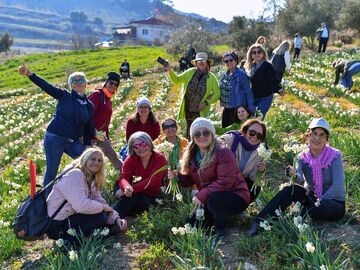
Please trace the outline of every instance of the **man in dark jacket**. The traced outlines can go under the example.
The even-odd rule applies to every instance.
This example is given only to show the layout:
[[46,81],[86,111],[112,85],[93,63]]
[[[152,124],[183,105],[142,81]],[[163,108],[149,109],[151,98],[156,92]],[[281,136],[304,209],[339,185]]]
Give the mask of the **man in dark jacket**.
[[350,90],[353,84],[352,76],[360,72],[360,61],[356,60],[340,59],[335,61],[334,61],[332,65],[335,70],[335,78],[334,85],[337,85],[339,81],[340,77],[340,73],[342,74],[341,79],[341,84],[347,89],[345,90]]

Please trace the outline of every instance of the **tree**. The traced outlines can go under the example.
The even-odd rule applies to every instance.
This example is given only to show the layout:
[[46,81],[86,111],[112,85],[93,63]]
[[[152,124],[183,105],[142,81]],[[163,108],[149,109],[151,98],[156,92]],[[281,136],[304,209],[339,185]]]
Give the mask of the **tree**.
[[202,25],[198,24],[191,24],[185,26],[177,32],[172,32],[169,42],[167,46],[167,52],[171,54],[175,57],[179,57],[181,54],[187,50],[187,45],[190,44],[195,48],[197,52],[200,51],[209,52],[209,44],[212,44],[212,34],[204,30]]
[[101,18],[97,17],[95,18],[94,19],[93,24],[101,31],[105,30],[104,29],[104,27],[103,20]]
[[255,42],[259,35],[267,36],[267,33],[269,33],[268,24],[260,19],[256,20],[238,16],[235,16],[229,24],[228,33],[229,34],[228,39],[228,44],[231,46],[244,53],[251,44],[255,43]]
[[327,26],[331,28],[334,25],[334,21],[338,15],[336,14],[339,0],[328,0],[324,1],[312,0],[286,0],[283,8],[280,9],[277,19],[277,22],[282,30],[286,32],[287,34],[292,35],[297,32],[301,33],[301,35],[309,38],[309,42],[308,47],[313,48],[314,46],[314,42],[316,34],[316,29],[320,26],[321,22],[326,22]]
[[265,12],[269,12],[271,15],[271,20],[275,22],[276,18],[278,14],[279,9],[284,5],[284,0],[263,0],[264,4],[265,4],[265,8],[264,10]]
[[9,51],[11,46],[13,45],[13,40],[14,42],[12,35],[8,34],[10,33],[6,33],[0,36],[0,52],[7,52]]
[[70,15],[70,19],[71,23],[75,25],[76,24],[83,24],[87,23],[88,19],[85,13],[83,12],[71,12]]
[[339,22],[340,26],[344,29],[347,28],[356,29],[360,34],[360,15],[359,17],[360,11],[360,1],[358,0],[346,0],[342,9],[341,10],[339,17]]

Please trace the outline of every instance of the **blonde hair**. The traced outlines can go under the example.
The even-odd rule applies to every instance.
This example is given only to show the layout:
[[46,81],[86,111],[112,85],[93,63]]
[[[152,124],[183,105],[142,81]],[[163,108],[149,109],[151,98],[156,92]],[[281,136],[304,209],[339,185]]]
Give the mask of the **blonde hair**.
[[[192,136],[190,144],[185,149],[183,157],[180,162],[180,168],[182,173],[184,174],[188,174],[189,170],[189,166],[191,158],[195,157],[198,147],[194,141],[194,139]],[[203,170],[208,167],[215,158],[216,147],[218,143],[216,138],[211,132],[212,140],[209,146],[205,152],[205,154],[203,158],[200,163],[199,170]]]
[[246,62],[244,66],[246,70],[246,71],[250,71],[253,65],[253,60],[251,54],[252,51],[257,48],[258,49],[259,49],[263,52],[265,60],[268,61],[268,55],[266,51],[262,45],[258,43],[254,43],[256,44],[251,45],[247,53],[246,60]]
[[266,38],[263,36],[259,36],[256,41],[256,43],[262,44],[260,42],[261,39],[263,39],[264,43],[263,41],[264,45],[266,42]]
[[290,42],[286,40],[284,41],[275,49],[273,53],[275,54],[282,55],[288,50],[289,50],[290,46]]
[[[85,150],[79,158],[73,161],[74,167],[78,168],[84,173],[85,177],[85,181],[89,184],[91,184],[92,180],[94,180],[95,186],[99,191],[105,185],[106,181],[105,168],[104,155],[101,149],[97,147],[93,147]],[[89,171],[86,166],[86,164],[91,157],[94,153],[99,153],[101,156],[102,162],[99,170],[94,174]]]

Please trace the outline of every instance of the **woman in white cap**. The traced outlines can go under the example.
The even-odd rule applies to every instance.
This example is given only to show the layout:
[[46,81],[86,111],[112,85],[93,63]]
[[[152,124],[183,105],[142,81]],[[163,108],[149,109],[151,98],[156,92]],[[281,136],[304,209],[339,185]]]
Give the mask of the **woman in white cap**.
[[[219,238],[226,235],[226,220],[228,215],[232,215],[240,213],[248,207],[250,201],[250,197],[247,185],[238,168],[234,155],[231,150],[225,147],[216,139],[214,126],[208,119],[199,117],[193,122],[190,128],[191,141],[184,154],[179,173],[176,171],[169,171],[169,179],[173,178],[177,173],[181,185],[187,187],[191,187],[195,184],[199,190],[193,198],[194,209],[204,208],[205,225],[211,226],[215,224],[216,233]],[[189,222],[194,224],[196,220],[195,215],[190,218]]]
[[216,102],[220,97],[220,91],[217,80],[212,72],[210,72],[210,67],[213,62],[210,58],[209,60],[207,53],[203,52],[199,52],[191,63],[195,66],[178,75],[174,72],[169,64],[165,67],[168,70],[171,81],[176,84],[182,84],[182,98],[181,105],[178,117],[178,120],[185,119],[187,124],[186,132],[186,136],[189,137],[189,129],[193,121],[199,116],[206,117],[208,113],[211,104]]
[[145,132],[150,136],[153,141],[160,135],[160,125],[157,119],[151,109],[151,102],[145,97],[141,97],[136,101],[137,111],[132,117],[128,119],[126,126],[126,141],[128,141],[131,135],[137,131],[141,131]]
[[304,136],[304,140],[308,143],[308,150],[301,152],[296,171],[292,166],[287,169],[287,173],[296,177],[296,180],[301,184],[296,184],[283,188],[265,207],[256,217],[246,234],[251,236],[256,234],[260,221],[270,217],[271,218],[276,217],[276,210],[280,208],[283,211],[294,202],[300,202],[303,207],[302,215],[309,214],[311,218],[321,220],[331,221],[341,219],[345,212],[344,170],[343,165],[342,155],[340,151],[328,145],[330,130],[330,125],[324,118],[318,118],[312,120],[309,126],[308,131]]

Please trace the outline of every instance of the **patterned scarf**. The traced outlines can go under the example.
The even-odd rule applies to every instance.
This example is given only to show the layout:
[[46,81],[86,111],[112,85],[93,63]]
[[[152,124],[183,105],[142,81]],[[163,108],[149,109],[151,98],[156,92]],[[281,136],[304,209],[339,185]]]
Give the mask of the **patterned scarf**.
[[258,69],[259,70],[262,65],[263,64],[265,60],[263,58],[257,65],[254,61],[251,69],[251,70],[248,71],[247,74],[251,79],[256,73]]
[[322,169],[324,169],[330,166],[332,162],[341,152],[338,150],[327,145],[325,145],[325,147],[317,158],[314,158],[314,157],[311,152],[310,149],[307,151],[302,153],[300,157],[303,161],[311,167],[312,171],[313,180],[313,184],[317,198],[321,199],[323,190],[323,180]]

